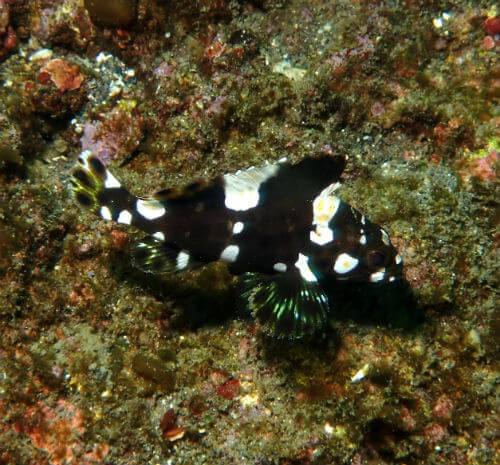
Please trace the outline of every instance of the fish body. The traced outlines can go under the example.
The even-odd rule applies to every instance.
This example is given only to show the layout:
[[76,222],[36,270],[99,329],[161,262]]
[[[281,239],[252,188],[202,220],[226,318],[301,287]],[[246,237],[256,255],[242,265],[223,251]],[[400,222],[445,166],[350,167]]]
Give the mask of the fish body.
[[121,184],[90,151],[83,151],[73,174],[72,183],[76,201],[105,220],[133,226],[149,235],[137,244],[132,252],[134,264],[144,272],[167,273],[191,269],[218,260],[226,263],[231,273],[242,276],[243,296],[249,303],[256,317],[265,327],[278,336],[297,337],[312,333],[325,324],[331,304],[322,286],[327,279],[375,282],[393,282],[402,274],[402,259],[391,243],[388,233],[338,197],[335,192],[346,163],[346,157],[325,155],[291,164],[285,160],[220,176],[208,182],[195,182],[179,190],[169,189],[159,192],[150,198],[138,198],[125,189]]

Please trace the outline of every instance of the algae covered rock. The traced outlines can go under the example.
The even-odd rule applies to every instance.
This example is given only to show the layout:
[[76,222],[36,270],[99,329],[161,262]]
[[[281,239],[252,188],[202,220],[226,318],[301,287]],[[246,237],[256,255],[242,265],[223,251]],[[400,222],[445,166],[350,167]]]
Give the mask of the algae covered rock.
[[112,0],[104,2],[97,0],[85,0],[85,6],[92,20],[96,23],[103,26],[116,27],[129,25],[136,18],[136,0]]
[[20,147],[21,133],[19,127],[6,116],[0,113],[0,164],[7,162],[22,165],[22,159],[19,148]]

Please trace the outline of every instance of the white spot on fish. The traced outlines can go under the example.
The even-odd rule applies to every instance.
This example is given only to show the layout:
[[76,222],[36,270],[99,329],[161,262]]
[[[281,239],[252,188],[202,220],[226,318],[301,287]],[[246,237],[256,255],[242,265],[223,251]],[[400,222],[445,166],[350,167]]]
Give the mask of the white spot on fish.
[[389,246],[390,244],[390,240],[389,236],[385,230],[381,229],[382,240],[385,245]]
[[367,242],[366,235],[362,234],[360,237],[359,241],[361,245],[366,245]]
[[166,240],[165,239],[164,233],[159,231],[160,232],[155,232],[153,235],[153,237],[162,241]]
[[232,230],[233,234],[238,234],[242,232],[244,228],[244,224],[242,222],[238,221],[239,222],[234,223],[233,228]]
[[286,264],[279,262],[278,262],[273,265],[273,269],[278,272],[286,272],[287,268]]
[[220,260],[231,263],[236,261],[239,253],[239,247],[236,245],[228,245],[222,252],[220,256]]
[[341,253],[337,258],[334,267],[334,271],[339,274],[344,274],[349,272],[355,268],[360,261],[354,257],[353,257],[346,253]]
[[378,271],[370,275],[370,281],[373,282],[378,282],[384,279],[385,273],[385,268],[383,268]]
[[112,215],[110,209],[106,206],[102,206],[100,210],[100,216],[104,219],[110,221],[112,220]]
[[127,210],[122,210],[118,216],[117,221],[119,223],[123,224],[130,225],[132,220],[132,216],[130,212]]
[[104,184],[105,188],[117,188],[121,187],[121,186],[120,182],[116,179],[114,175],[108,171],[106,171],[106,178]]
[[225,205],[229,209],[237,211],[244,211],[253,208],[259,204],[259,189],[261,184],[276,174],[278,170],[277,164],[273,164],[258,168],[252,168],[245,171],[239,171],[235,173],[224,175]]
[[310,231],[310,241],[320,245],[324,245],[334,240],[334,231],[329,227],[329,223],[338,210],[341,200],[333,192],[338,189],[340,183],[333,183],[324,189],[313,201],[313,220],[312,224],[316,226],[315,231]]
[[397,279],[393,276],[390,276],[388,281],[391,282],[395,281]]
[[315,231],[310,231],[310,241],[315,243],[319,245],[323,245],[333,241],[334,237],[333,231],[329,227],[326,228],[317,226]]
[[398,253],[395,257],[395,263],[399,265],[402,261],[402,259],[400,255]]
[[138,199],[136,203],[136,208],[139,213],[145,218],[151,220],[156,219],[162,216],[166,213],[166,209],[162,205],[161,203],[155,200],[148,200]]
[[189,254],[183,251],[180,251],[177,256],[176,262],[176,266],[178,270],[182,270],[182,269],[186,268],[189,262],[190,256]]
[[227,208],[237,211],[242,211],[247,210],[253,208],[258,205],[259,199],[259,194],[257,189],[241,190],[236,191],[235,189],[226,189],[225,194],[225,204]]
[[303,279],[310,282],[316,282],[317,280],[316,276],[313,273],[310,268],[308,264],[308,260],[309,260],[307,256],[300,253],[299,254],[298,259],[295,265],[298,268]]

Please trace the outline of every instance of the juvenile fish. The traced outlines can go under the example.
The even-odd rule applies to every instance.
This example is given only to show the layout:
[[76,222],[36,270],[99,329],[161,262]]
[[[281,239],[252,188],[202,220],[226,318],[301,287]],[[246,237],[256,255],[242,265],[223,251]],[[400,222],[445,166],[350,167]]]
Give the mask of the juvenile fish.
[[242,276],[243,298],[247,300],[256,318],[270,331],[279,336],[297,337],[313,333],[325,324],[329,310],[333,307],[323,289],[325,280],[330,279],[379,283],[396,281],[402,275],[402,259],[391,243],[388,233],[335,195],[346,161],[345,157],[325,155],[314,158],[306,158],[294,165],[283,161],[220,176],[208,182],[195,182],[179,190],[169,189],[159,192],[151,198],[139,198],[129,193],[90,151],[83,151],[80,156],[71,181],[77,202],[105,220],[133,226],[149,234],[133,249],[133,262],[141,271],[153,273],[170,273],[192,269],[213,261],[225,261],[231,273]]

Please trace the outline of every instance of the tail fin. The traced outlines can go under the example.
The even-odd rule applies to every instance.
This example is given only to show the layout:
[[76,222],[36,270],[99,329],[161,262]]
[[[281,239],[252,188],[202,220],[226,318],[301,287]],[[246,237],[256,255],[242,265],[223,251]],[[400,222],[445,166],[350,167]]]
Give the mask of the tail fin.
[[134,196],[121,186],[120,182],[109,172],[98,158],[90,151],[86,150],[80,154],[77,165],[74,170],[71,182],[77,203],[104,219],[110,221],[115,221],[122,224],[131,225],[150,233],[158,232],[157,220],[165,215],[166,209],[161,201],[150,199],[141,199]]

